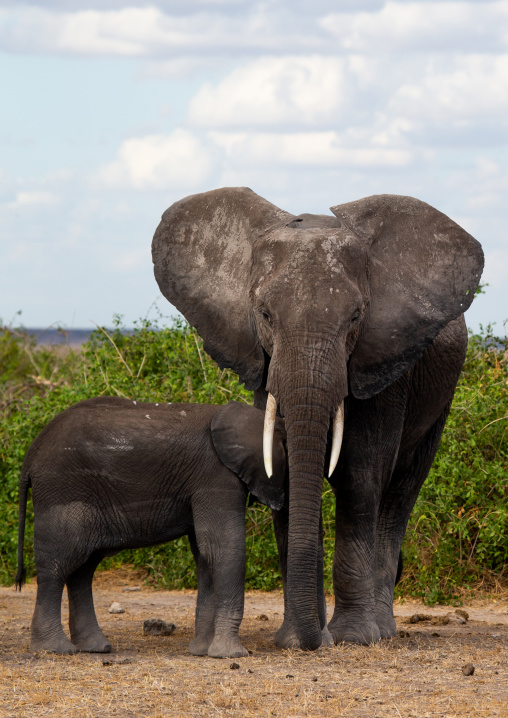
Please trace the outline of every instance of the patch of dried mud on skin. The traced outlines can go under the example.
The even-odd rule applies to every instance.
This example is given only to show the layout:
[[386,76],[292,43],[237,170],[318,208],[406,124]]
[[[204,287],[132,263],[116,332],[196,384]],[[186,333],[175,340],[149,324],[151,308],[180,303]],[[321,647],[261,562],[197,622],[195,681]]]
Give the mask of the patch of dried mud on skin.
[[[433,625],[426,621],[412,625],[407,622],[411,614],[422,613],[437,617],[454,611],[449,607],[425,607],[420,604],[395,604],[397,626],[403,636],[370,647],[340,646],[311,653],[276,650],[272,639],[282,619],[282,594],[247,593],[245,618],[241,630],[242,641],[251,654],[248,658],[219,660],[191,656],[186,649],[193,635],[195,591],[161,592],[144,586],[134,574],[111,572],[99,575],[94,591],[99,623],[113,644],[113,653],[105,655],[80,654],[73,656],[28,653],[29,629],[35,598],[35,583],[30,583],[18,594],[11,588],[0,588],[0,717],[31,718],[36,716],[108,718],[230,716],[241,718],[320,716],[422,718],[477,716],[508,717],[508,601],[477,602],[464,606],[470,617],[466,624]],[[178,626],[170,637],[143,636],[143,620],[157,617]],[[108,614],[108,606],[116,600],[126,609],[124,614]],[[474,664],[474,675],[463,676],[463,665]],[[140,591],[122,591],[138,583]],[[65,600],[63,611],[65,623],[67,608]]]

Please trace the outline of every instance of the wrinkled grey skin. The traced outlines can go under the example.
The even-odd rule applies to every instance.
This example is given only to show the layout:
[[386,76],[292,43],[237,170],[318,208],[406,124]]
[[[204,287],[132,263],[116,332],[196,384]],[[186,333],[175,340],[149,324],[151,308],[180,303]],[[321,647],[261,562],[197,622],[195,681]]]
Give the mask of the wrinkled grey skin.
[[399,552],[410,512],[435,455],[465,354],[467,338],[463,312],[469,307],[482,274],[483,254],[480,245],[452,220],[423,202],[410,197],[379,195],[335,207],[332,215],[290,215],[246,188],[225,188],[185,198],[165,211],[152,243],[155,276],[162,292],[203,336],[205,349],[223,367],[231,367],[254,393],[256,406],[264,407],[268,390],[272,393],[285,420],[289,466],[289,511],[274,517],[285,587],[285,618],[276,640],[279,645],[315,649],[321,644],[324,613],[322,594],[322,558],[319,536],[322,478],[328,467],[332,417],[345,399],[345,431],[340,461],[330,480],[337,499],[334,569],[335,612],[328,627],[335,641],[371,642],[395,634],[392,602]]
[[[262,448],[263,411],[231,401],[227,406],[188,404],[151,404],[104,396],[76,404],[53,419],[36,438],[25,457],[20,484],[20,518],[17,585],[22,583],[23,542],[27,493],[31,484],[34,510],[34,544],[38,589],[31,631],[31,649],[67,653],[79,651],[110,652],[111,646],[98,624],[93,605],[92,578],[99,561],[121,550],[157,544],[188,534],[197,566],[198,590],[194,639],[188,648],[192,654],[219,657],[247,656],[237,634],[243,615],[245,560],[245,506],[248,492],[273,509],[281,509],[286,468],[285,437],[281,420],[276,432],[274,476],[269,480],[263,467]],[[65,636],[61,622],[61,597],[65,583],[68,589],[70,640]]]

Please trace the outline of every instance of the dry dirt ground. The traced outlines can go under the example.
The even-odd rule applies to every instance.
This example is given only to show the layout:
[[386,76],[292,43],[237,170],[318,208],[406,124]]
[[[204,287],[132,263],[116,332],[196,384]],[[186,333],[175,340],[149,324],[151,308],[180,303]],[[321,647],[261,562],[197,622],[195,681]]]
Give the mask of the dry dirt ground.
[[[276,650],[272,638],[282,619],[282,597],[280,593],[247,593],[245,618],[241,630],[242,640],[252,655],[235,661],[193,657],[186,650],[192,636],[195,592],[156,591],[131,572],[99,572],[94,588],[98,620],[113,644],[114,652],[108,655],[59,656],[45,653],[32,655],[28,650],[30,622],[37,588],[33,582],[17,594],[13,588],[0,588],[0,717],[31,718],[35,716],[109,718],[221,716],[258,717],[342,716],[377,718],[450,718],[467,716],[508,717],[508,599],[487,602],[478,599],[463,607],[469,615],[468,622],[460,624],[453,608],[404,603],[395,606],[399,636],[370,647],[345,645],[310,653]],[[169,637],[144,637],[143,620],[158,617],[176,623],[176,631]],[[111,602],[120,601],[126,612],[117,616],[107,613]],[[414,613],[431,617],[417,623],[408,623]],[[474,675],[463,675],[464,664],[474,665]],[[68,606],[63,606],[64,621]]]

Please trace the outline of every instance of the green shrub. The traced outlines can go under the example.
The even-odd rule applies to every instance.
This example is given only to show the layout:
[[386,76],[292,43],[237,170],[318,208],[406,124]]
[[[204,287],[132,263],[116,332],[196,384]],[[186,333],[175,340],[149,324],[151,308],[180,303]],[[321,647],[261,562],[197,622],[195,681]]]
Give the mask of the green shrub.
[[[32,440],[47,422],[65,408],[82,399],[100,395],[117,395],[139,400],[156,401],[225,403],[231,399],[251,403],[252,395],[239,385],[235,374],[220,370],[204,352],[196,332],[180,321],[163,328],[158,322],[140,321],[130,334],[123,331],[120,318],[115,316],[113,331],[98,328],[80,352],[37,346],[23,331],[4,328],[0,333],[0,417],[0,582],[11,583],[16,570],[18,479],[23,458]],[[436,460],[413,511],[403,547],[405,572],[397,593],[421,597],[430,602],[455,599],[465,588],[486,580],[505,581],[508,549],[507,469],[508,465],[508,340],[493,337],[490,329],[470,338],[467,358]],[[193,561],[186,537],[165,545],[121,553],[103,565],[129,564],[146,570],[152,583],[169,588],[195,587]],[[269,590],[280,586],[278,562],[269,509],[256,504],[247,509],[247,587]],[[323,512],[325,535],[325,584],[330,591],[334,537],[334,501],[329,485],[324,483]],[[31,509],[29,504],[24,558],[30,576],[34,574]]]

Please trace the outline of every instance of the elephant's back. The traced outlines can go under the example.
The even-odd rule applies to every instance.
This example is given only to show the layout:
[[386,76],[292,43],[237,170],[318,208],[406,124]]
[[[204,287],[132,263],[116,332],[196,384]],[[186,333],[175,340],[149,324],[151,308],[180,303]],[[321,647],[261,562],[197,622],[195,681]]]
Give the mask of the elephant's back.
[[35,491],[37,482],[50,480],[64,482],[64,476],[80,474],[83,483],[96,483],[122,476],[126,482],[146,473],[148,467],[159,476],[162,471],[171,471],[173,465],[182,464],[187,454],[191,457],[210,448],[209,425],[218,408],[211,405],[151,403],[114,397],[96,397],[74,405],[55,417],[37,436],[26,455],[23,471],[29,474]]

